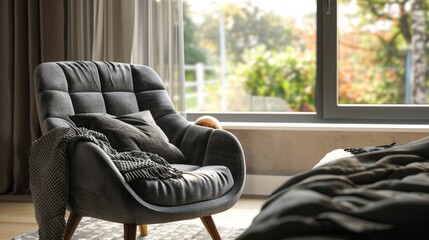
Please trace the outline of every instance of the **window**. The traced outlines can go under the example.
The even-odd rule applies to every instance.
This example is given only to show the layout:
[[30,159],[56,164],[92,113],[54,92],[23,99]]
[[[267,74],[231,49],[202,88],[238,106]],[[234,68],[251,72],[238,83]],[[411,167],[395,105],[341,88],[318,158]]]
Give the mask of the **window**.
[[383,0],[349,0],[345,1],[323,0],[282,1],[270,0],[224,0],[210,1],[184,0],[185,64],[187,107],[190,118],[209,113],[225,121],[310,122],[351,121],[392,122],[409,121],[418,122],[429,118],[427,90],[427,42],[428,0],[407,1]]
[[[323,32],[323,78],[323,117],[325,118],[397,120],[411,120],[416,122],[429,118],[429,112],[426,85],[428,84],[427,63],[428,54],[427,45],[428,41],[427,36],[429,28],[425,25],[428,18],[428,0],[406,1],[384,0],[350,0],[341,2],[338,6],[331,4],[330,9],[331,14],[327,14],[327,3],[323,17],[323,25],[328,30]],[[337,21],[336,28],[329,27]]]
[[306,0],[296,1],[294,9],[287,6],[291,3],[287,1],[265,0],[235,0],[213,1],[185,0],[184,11],[185,53],[186,73],[188,96],[187,107],[188,111],[212,112],[315,112],[316,58],[316,0]]

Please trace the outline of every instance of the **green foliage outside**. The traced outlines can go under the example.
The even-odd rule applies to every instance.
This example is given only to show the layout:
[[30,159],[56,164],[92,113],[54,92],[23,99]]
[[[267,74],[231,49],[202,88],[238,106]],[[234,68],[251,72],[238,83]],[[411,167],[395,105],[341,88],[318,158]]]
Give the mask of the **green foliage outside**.
[[278,97],[286,100],[294,111],[315,111],[315,80],[316,74],[315,70],[316,66],[314,52],[303,53],[295,48],[289,47],[282,51],[271,50],[267,51],[265,46],[259,46],[247,51],[244,58],[244,63],[240,64],[237,75],[242,77],[245,90],[252,95],[259,96],[269,96]]
[[230,3],[219,4],[221,13],[217,13],[215,17],[206,17],[207,21],[204,22],[199,33],[200,39],[204,39],[205,47],[213,54],[217,56],[220,51],[219,47],[219,26],[221,16],[224,20],[226,41],[226,47],[229,61],[234,62],[243,62],[244,54],[247,50],[262,44],[266,46],[267,50],[275,50],[282,49],[292,44],[292,42],[297,40],[301,37],[292,33],[294,23],[292,19],[287,19],[275,13],[264,11],[257,6],[253,5],[250,1],[241,4],[238,2],[231,1]]
[[[406,78],[411,75],[412,67],[407,65],[407,55],[413,47],[413,37],[426,38],[426,46],[429,39],[429,0],[421,0],[426,24],[426,36],[418,36],[413,30],[412,18],[416,10],[411,7],[412,0],[395,1],[391,0],[341,0],[340,4],[348,4],[355,2],[358,7],[355,13],[349,17],[358,21],[353,30],[340,31],[340,49],[344,52],[350,51],[349,54],[340,55],[341,62],[339,76],[339,101],[343,104],[406,104],[406,93],[407,89]],[[365,70],[352,72],[345,71],[341,72],[341,66],[358,66]],[[424,52],[418,52],[414,54],[421,54],[420,58],[426,58],[429,64],[429,57],[428,50]],[[374,26],[390,26],[374,32]],[[426,85],[427,85],[429,76],[426,72]],[[428,97],[425,103],[429,102]]]
[[[293,111],[315,111],[315,48],[308,48],[301,40],[309,38],[297,32],[293,33],[295,25],[295,19],[283,17],[270,11],[265,11],[254,5],[249,1],[243,3],[232,1],[228,3],[219,4],[220,13],[213,13],[203,16],[204,21],[197,26],[189,24],[193,28],[198,27],[198,31],[188,31],[184,34],[191,34],[190,39],[198,39],[200,45],[205,50],[207,58],[205,63],[209,65],[219,65],[220,40],[219,31],[220,17],[224,18],[224,23],[228,69],[227,78],[227,86],[228,108],[240,111],[252,110],[245,102],[246,95],[255,96],[270,96],[282,98],[289,104]],[[208,94],[206,104],[209,109],[211,105],[219,106],[219,102],[212,105],[212,101],[220,101],[220,84],[208,84],[205,89]],[[315,14],[308,16],[309,25],[315,25]],[[195,79],[190,71],[186,75],[188,79]],[[261,64],[265,60],[264,67],[255,67],[254,64]],[[311,45],[315,44],[314,36],[310,36]],[[306,51],[308,56],[305,61],[302,57]]]
[[183,28],[184,34],[184,42],[185,64],[206,63],[207,59],[207,54],[204,49],[199,46],[200,39],[196,36],[197,27],[190,17],[188,13],[188,5],[184,2]]

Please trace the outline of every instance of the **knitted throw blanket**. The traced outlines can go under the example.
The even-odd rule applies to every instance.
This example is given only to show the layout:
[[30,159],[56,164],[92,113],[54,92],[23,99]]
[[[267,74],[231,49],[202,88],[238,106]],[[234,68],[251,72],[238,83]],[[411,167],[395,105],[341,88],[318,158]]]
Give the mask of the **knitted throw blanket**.
[[69,160],[74,152],[76,143],[80,141],[89,141],[94,143],[104,150],[116,166],[127,182],[129,182],[140,179],[146,179],[150,180],[161,179],[177,178],[181,177],[181,172],[173,168],[162,158],[155,154],[138,151],[122,152],[118,152],[111,147],[105,135],[100,133],[82,128],[57,128],[52,130],[34,142],[30,148],[29,155],[30,187],[35,209],[35,214],[39,227],[39,235],[40,239],[63,239],[65,224],[65,219],[64,219],[67,201],[69,196]]
[[349,152],[354,155],[377,151],[387,149],[393,147],[399,146],[401,144],[395,143],[391,143],[391,144],[376,146],[369,146],[357,148],[348,148],[344,149],[344,151]]

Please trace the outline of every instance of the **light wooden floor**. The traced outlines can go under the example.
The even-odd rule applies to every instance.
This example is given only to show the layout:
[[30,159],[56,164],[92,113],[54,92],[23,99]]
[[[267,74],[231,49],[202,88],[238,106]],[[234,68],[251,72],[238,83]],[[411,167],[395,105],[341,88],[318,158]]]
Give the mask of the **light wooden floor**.
[[[0,240],[10,239],[21,234],[37,229],[37,224],[34,215],[34,209],[32,203],[24,203],[0,201]],[[259,197],[242,197],[233,208],[224,212],[212,216],[217,226],[242,227],[244,228],[250,225],[251,221],[258,213],[260,208],[263,203],[263,198]],[[186,222],[203,225],[199,219],[187,220]],[[149,226],[149,235],[150,233],[150,224]]]

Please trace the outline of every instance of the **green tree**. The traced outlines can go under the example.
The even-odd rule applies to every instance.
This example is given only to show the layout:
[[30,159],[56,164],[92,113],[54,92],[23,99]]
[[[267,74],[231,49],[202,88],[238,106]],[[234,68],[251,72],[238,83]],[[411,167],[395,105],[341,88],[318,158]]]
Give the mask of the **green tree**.
[[245,90],[252,95],[259,96],[271,96],[285,99],[294,111],[315,111],[315,79],[316,75],[315,66],[316,66],[314,52],[312,51],[303,52],[296,48],[288,47],[283,51],[267,50],[265,46],[259,46],[246,51],[244,63],[240,65],[238,72],[238,76],[242,78]]
[[[412,53],[411,73],[413,85],[412,103],[426,103],[426,86],[427,78],[426,73],[427,69],[426,64],[428,56],[426,46],[427,46],[429,30],[426,26],[428,25],[428,10],[429,0],[402,0],[398,1],[394,0],[341,0],[342,4],[356,3],[358,7],[352,18],[359,19],[358,28],[354,34],[359,35],[366,34],[376,36],[378,43],[371,42],[369,46],[362,42],[361,47],[371,49],[373,57],[368,63],[373,66],[378,65],[388,67],[403,67],[407,66],[407,54]],[[373,83],[378,87],[383,86],[393,88],[399,93],[394,94],[401,98],[394,101],[399,104],[404,102],[404,88],[407,71],[396,71],[398,81],[395,86],[391,84],[385,84]],[[375,33],[367,29],[373,29],[376,25],[381,23],[387,24],[390,26],[386,33]],[[343,45],[351,44],[342,40]],[[356,55],[363,55],[366,53],[357,53]],[[350,103],[358,103],[352,99]],[[380,99],[390,99],[380,96]],[[384,89],[390,91],[393,89]]]
[[197,35],[196,32],[197,27],[190,17],[189,14],[189,7],[185,1],[183,4],[183,15],[184,47],[184,52],[185,64],[194,64],[199,62],[206,63],[207,59],[207,53],[199,45],[200,40]]
[[426,103],[426,77],[427,65],[426,67],[427,59],[427,53],[426,48],[427,38],[425,13],[424,0],[413,0],[411,4],[411,28],[413,33],[411,41],[412,63],[412,70],[413,82],[414,80],[411,102],[414,103],[421,104]]
[[265,11],[254,5],[249,1],[242,3],[232,2],[219,4],[219,12],[213,13],[213,17],[206,17],[207,21],[202,25],[201,38],[205,39],[215,55],[219,52],[219,31],[220,17],[224,18],[227,53],[228,55],[228,60],[232,62],[243,62],[244,52],[248,49],[260,45],[265,45],[268,50],[284,49],[294,41],[299,41],[300,37],[291,33],[295,24],[293,19],[287,19],[270,11]]

